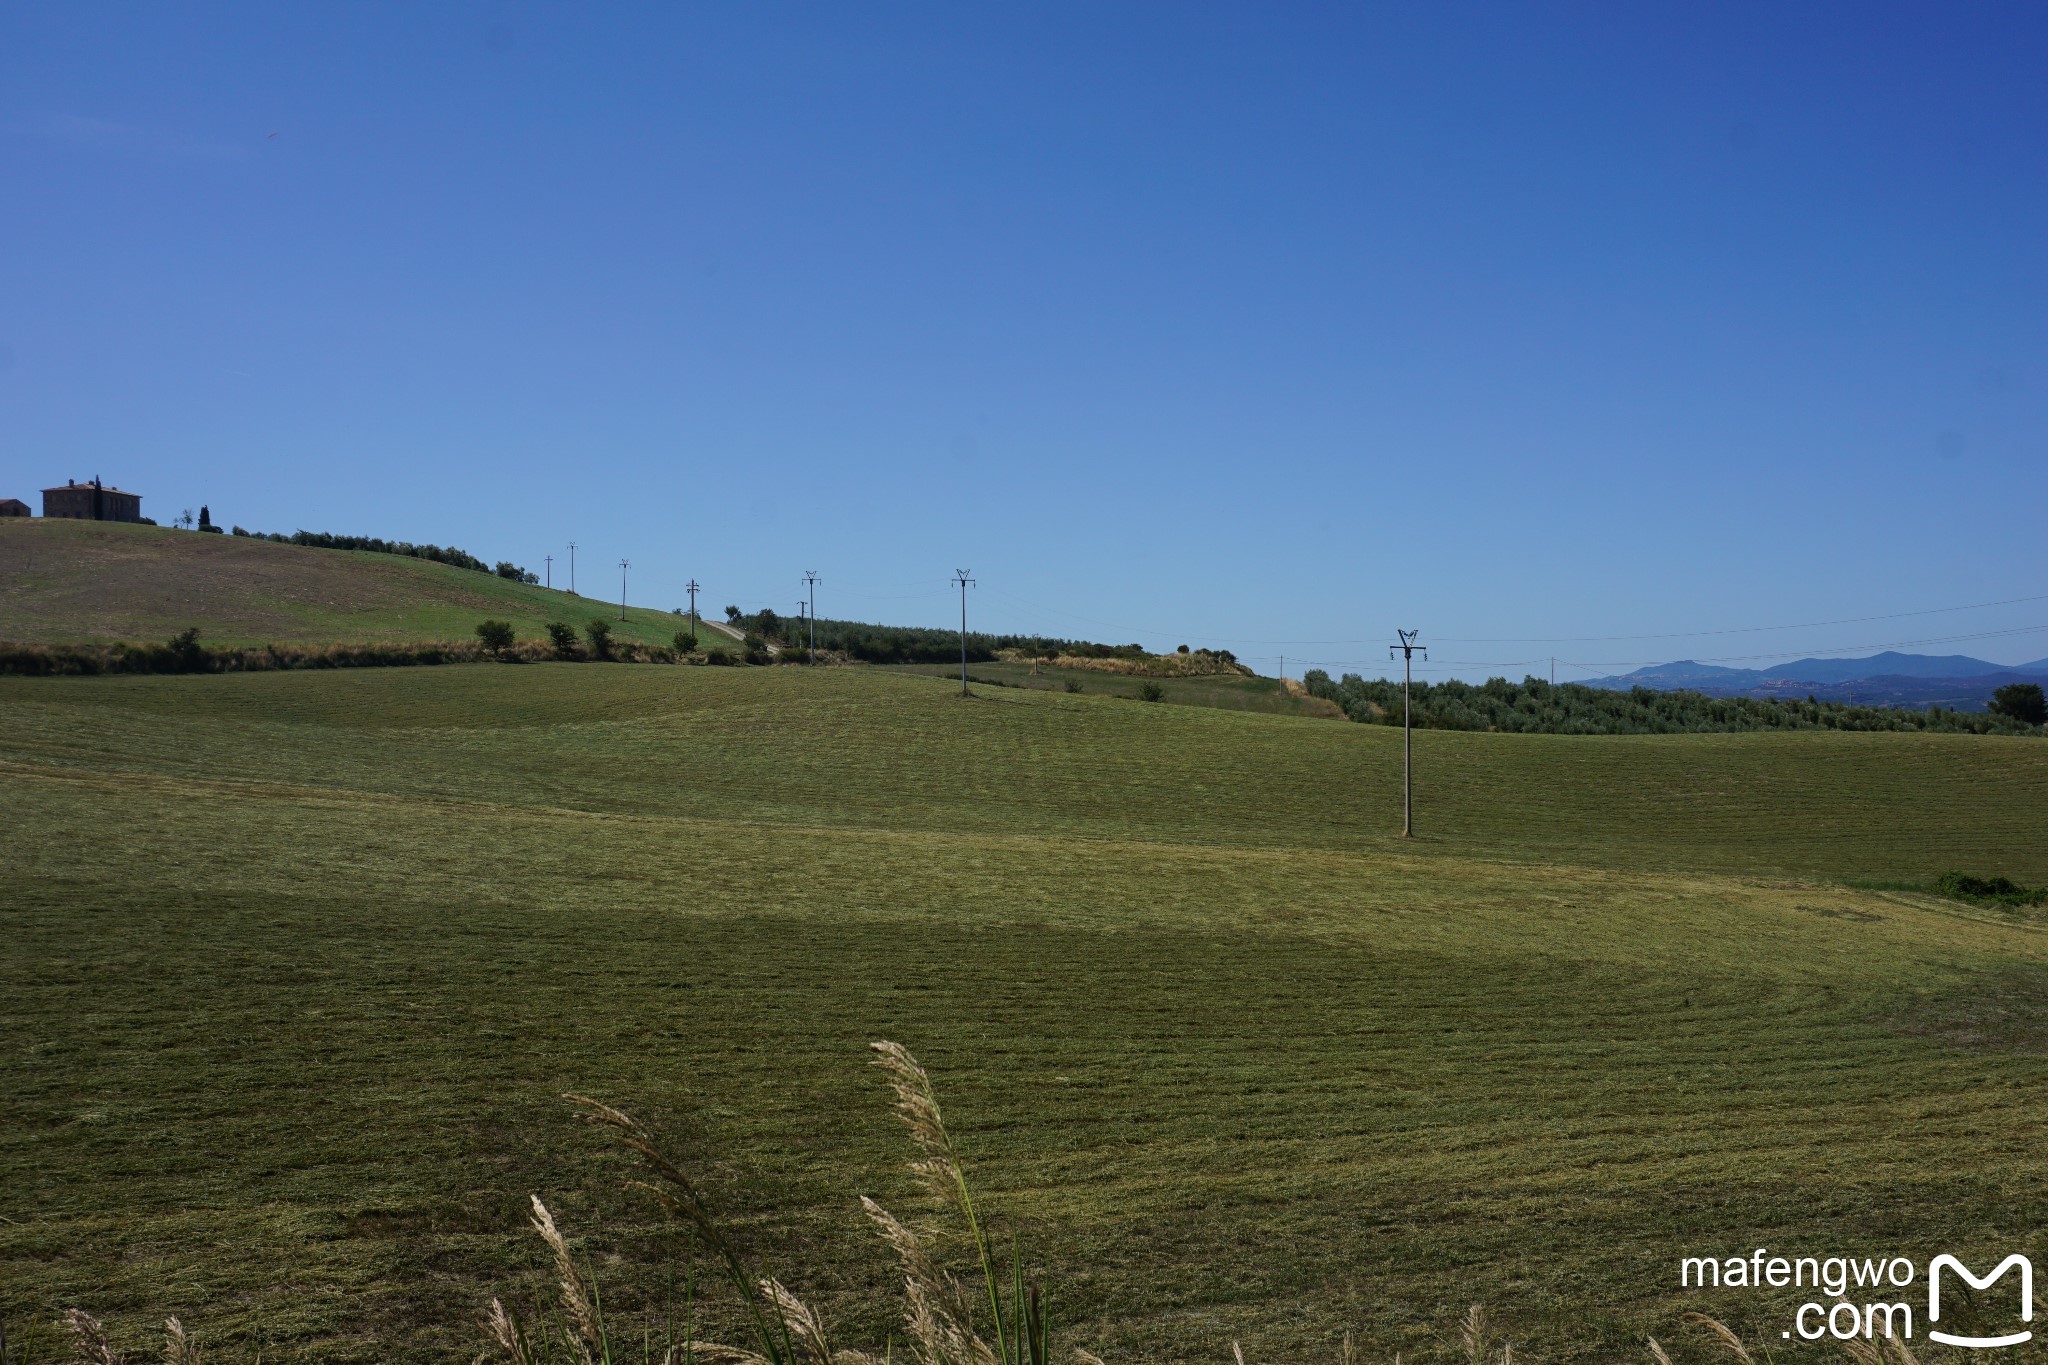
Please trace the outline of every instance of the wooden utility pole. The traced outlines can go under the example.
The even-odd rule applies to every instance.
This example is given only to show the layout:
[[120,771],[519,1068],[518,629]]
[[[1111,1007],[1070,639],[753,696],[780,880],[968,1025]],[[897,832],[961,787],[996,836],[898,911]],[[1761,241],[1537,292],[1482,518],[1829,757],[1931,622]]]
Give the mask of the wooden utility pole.
[[690,599],[690,633],[693,640],[697,638],[699,631],[696,603],[696,597],[699,587],[693,577],[686,586]]

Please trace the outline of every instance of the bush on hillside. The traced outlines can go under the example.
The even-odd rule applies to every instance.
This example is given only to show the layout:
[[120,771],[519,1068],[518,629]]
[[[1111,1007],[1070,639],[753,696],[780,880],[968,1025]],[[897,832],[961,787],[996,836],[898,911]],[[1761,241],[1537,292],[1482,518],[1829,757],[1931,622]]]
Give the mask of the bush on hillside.
[[476,625],[475,634],[485,647],[496,654],[502,655],[512,648],[515,641],[515,631],[511,623],[499,620],[486,620]]
[[577,641],[577,634],[573,626],[563,622],[555,621],[546,623],[545,628],[554,657],[561,659],[573,659],[579,656]]
[[495,576],[515,582],[530,585],[539,583],[539,577],[508,561],[499,561],[495,567]]
[[678,631],[673,637],[673,644],[677,651],[687,654],[695,652],[698,647],[698,640],[696,635],[689,631]]
[[1159,683],[1147,680],[1141,684],[1137,696],[1142,700],[1148,702],[1158,702],[1164,700],[1164,690]]
[[584,630],[589,643],[592,659],[607,661],[613,657],[612,632],[612,623],[601,618],[593,618],[586,623]]
[[1993,905],[2015,908],[2048,903],[2048,888],[2031,888],[2022,886],[2003,876],[1982,878],[1956,871],[1951,871],[1941,875],[1936,884],[1937,890],[1945,896],[1974,904]]

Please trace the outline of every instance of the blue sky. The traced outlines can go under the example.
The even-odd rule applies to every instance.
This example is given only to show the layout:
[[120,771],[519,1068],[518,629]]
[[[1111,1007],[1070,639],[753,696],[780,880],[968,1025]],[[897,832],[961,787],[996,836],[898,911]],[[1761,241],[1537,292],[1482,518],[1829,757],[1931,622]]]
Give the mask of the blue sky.
[[[629,556],[634,602],[670,607],[693,575],[710,605],[794,607],[803,570],[818,570],[823,615],[941,625],[955,617],[951,570],[972,568],[977,625],[1177,645],[1377,671],[1395,626],[1421,627],[1437,668],[1473,676],[1693,657],[1743,661],[1884,644],[2012,662],[2048,656],[2048,599],[2042,564],[2048,379],[2048,10],[2038,5],[412,5],[74,5],[0,8],[0,497],[92,474],[141,492],[160,521],[205,502],[220,522],[427,539],[533,567],[577,541],[579,588],[609,592]],[[1842,625],[1807,624],[1989,602],[2006,605]]]

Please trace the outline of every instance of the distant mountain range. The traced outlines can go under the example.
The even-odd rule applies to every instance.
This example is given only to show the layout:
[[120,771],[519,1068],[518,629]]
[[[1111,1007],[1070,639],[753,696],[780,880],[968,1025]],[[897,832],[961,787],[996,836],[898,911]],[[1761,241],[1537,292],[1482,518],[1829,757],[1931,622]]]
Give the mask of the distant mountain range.
[[1929,656],[1888,651],[1861,659],[1802,659],[1761,669],[1728,668],[1685,660],[1646,667],[1627,674],[1585,680],[1585,686],[1615,689],[1691,690],[1714,696],[1781,697],[1813,696],[1822,700],[1920,708],[1936,705],[1963,710],[1984,710],[1996,688],[2014,682],[2033,682],[2048,686],[2048,658],[2017,665],[1999,665],[1964,655]]

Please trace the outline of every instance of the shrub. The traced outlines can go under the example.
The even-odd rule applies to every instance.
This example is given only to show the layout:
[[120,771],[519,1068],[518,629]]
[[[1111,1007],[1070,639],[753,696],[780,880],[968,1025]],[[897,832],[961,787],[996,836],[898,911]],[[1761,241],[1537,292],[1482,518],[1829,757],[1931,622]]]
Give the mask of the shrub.
[[673,638],[673,643],[676,650],[683,654],[693,653],[697,650],[698,642],[696,635],[688,631],[678,631]]
[[2038,726],[2048,723],[2048,699],[2039,683],[2015,683],[1998,688],[1994,693],[1989,710],[2025,724]]
[[565,622],[548,622],[545,627],[554,656],[561,659],[572,659],[578,657],[577,638],[576,630]]
[[1954,899],[1977,904],[1990,904],[2016,908],[2048,902],[2048,888],[2030,888],[2019,885],[2002,876],[1983,878],[1951,870],[1941,876],[1935,884],[1940,893]]
[[1141,684],[1138,693],[1140,699],[1147,702],[1161,702],[1164,697],[1164,690],[1159,683],[1147,680]]
[[705,663],[716,666],[732,666],[733,658],[729,652],[722,650],[713,650],[707,652],[705,656]]
[[585,623],[585,634],[589,642],[592,658],[599,660],[611,660],[613,648],[611,639],[612,627],[611,623],[601,618],[594,618]]
[[168,642],[167,650],[173,665],[173,671],[186,672],[208,671],[211,661],[205,648],[197,643],[198,631],[196,627],[189,627],[176,635]]
[[235,525],[231,529],[230,535],[237,537],[248,537],[252,534],[247,530],[239,525]]
[[1079,693],[1083,691],[1083,684],[1076,680],[1069,679],[1064,682],[1064,691],[1068,693]]
[[486,620],[476,625],[475,634],[486,648],[500,655],[511,649],[515,642],[515,632],[511,623],[499,620]]

